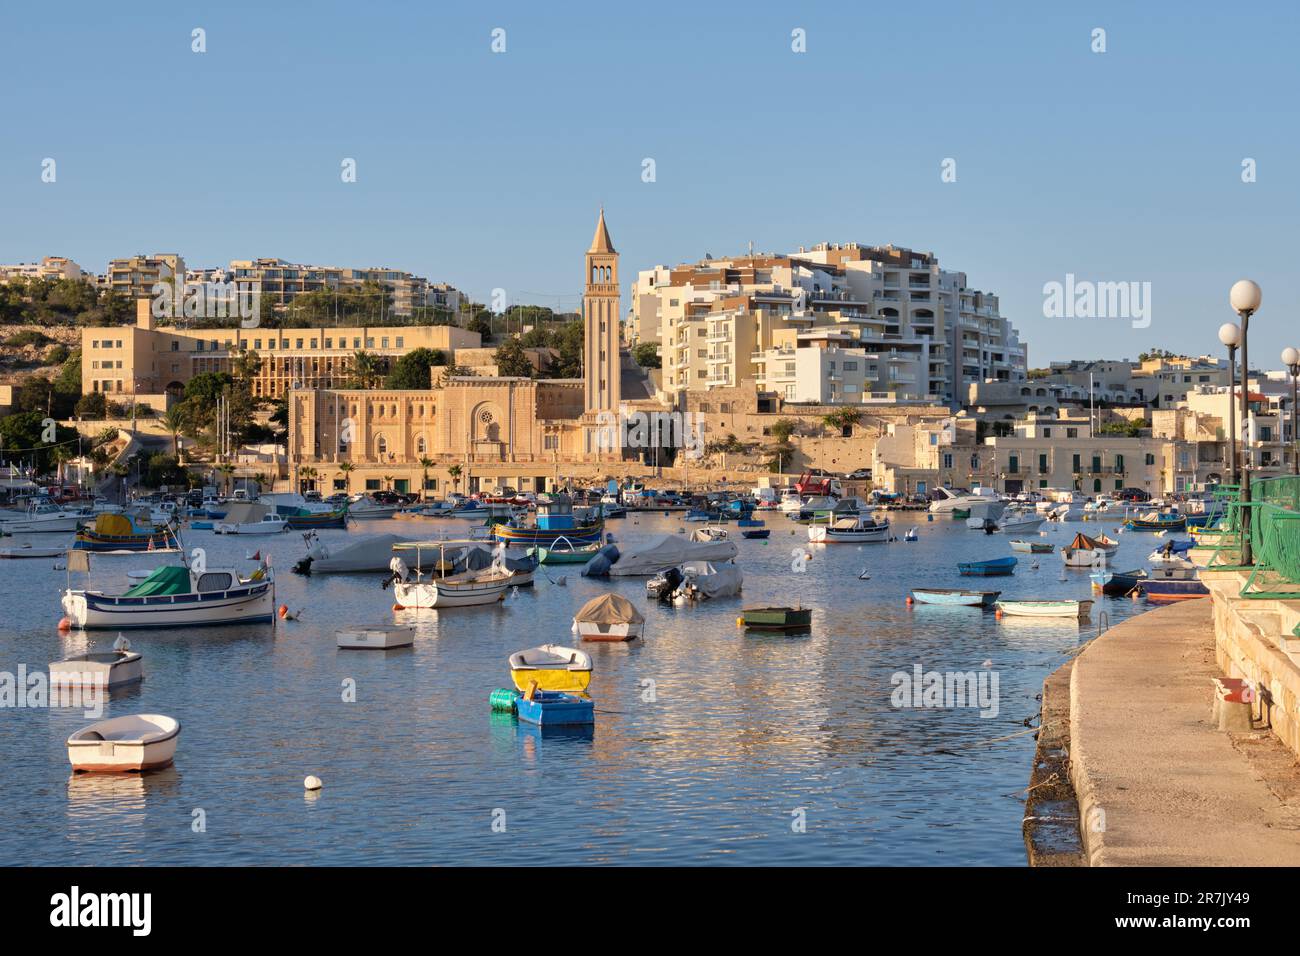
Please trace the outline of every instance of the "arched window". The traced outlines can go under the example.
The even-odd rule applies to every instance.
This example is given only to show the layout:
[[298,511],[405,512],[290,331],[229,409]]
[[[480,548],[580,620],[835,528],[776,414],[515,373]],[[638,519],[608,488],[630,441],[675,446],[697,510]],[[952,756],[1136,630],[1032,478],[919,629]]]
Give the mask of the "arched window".
[[420,435],[417,439],[416,446],[417,455],[424,456],[426,452],[426,444],[424,436]]
[[381,435],[376,438],[376,453],[378,457],[384,457],[387,453],[387,442],[385,437]]

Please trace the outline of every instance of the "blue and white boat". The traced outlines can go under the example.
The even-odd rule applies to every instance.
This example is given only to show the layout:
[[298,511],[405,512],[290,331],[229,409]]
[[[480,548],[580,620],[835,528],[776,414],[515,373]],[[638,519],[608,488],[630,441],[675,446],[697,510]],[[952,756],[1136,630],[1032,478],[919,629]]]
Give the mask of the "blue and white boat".
[[117,596],[96,590],[66,590],[61,603],[71,628],[120,630],[272,622],[274,618],[274,581],[270,568],[264,564],[248,578],[242,578],[233,567],[199,570],[177,565],[168,565],[156,569],[142,581]]
[[914,603],[941,606],[970,606],[989,607],[1000,597],[1000,591],[985,591],[966,589],[940,589],[920,588],[911,590],[911,596]]
[[1138,569],[1122,572],[1103,569],[1093,572],[1090,576],[1092,587],[1106,595],[1117,596],[1127,596],[1148,577],[1146,570]]
[[1014,556],[975,562],[964,562],[958,564],[958,570],[961,575],[970,576],[1000,576],[1013,574],[1018,561]]

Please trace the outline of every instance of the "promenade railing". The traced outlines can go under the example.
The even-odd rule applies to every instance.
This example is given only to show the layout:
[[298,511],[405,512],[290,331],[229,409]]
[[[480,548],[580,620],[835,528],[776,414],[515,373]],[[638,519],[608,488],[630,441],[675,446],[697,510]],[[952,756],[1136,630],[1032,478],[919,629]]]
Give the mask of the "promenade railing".
[[[1300,478],[1288,476],[1255,480],[1251,484],[1251,502],[1242,502],[1238,488],[1225,493],[1226,516],[1217,527],[1203,531],[1197,536],[1199,546],[1213,547],[1214,551],[1205,571],[1246,571],[1249,577],[1239,593],[1242,598],[1269,600],[1300,599]],[[1241,528],[1247,526],[1252,553],[1251,564],[1241,564]]]

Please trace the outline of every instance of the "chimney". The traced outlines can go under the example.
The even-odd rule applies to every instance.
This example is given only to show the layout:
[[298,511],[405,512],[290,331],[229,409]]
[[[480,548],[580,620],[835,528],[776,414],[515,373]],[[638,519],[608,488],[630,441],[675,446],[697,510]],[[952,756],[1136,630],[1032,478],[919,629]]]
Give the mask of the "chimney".
[[136,300],[136,324],[139,329],[151,331],[154,329],[154,318],[151,310],[152,300],[147,298],[140,298]]

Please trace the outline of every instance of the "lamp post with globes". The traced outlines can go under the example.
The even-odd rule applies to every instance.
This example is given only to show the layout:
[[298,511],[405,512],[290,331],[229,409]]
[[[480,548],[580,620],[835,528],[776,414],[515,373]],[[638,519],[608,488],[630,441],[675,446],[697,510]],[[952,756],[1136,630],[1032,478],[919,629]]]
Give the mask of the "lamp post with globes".
[[1293,347],[1286,347],[1280,357],[1289,372],[1292,380],[1291,423],[1291,457],[1293,469],[1293,475],[1300,476],[1300,437],[1297,433],[1297,426],[1300,419],[1297,415],[1297,377],[1300,377],[1300,351]]
[[1236,384],[1236,370],[1235,357],[1240,338],[1240,328],[1234,323],[1224,323],[1217,333],[1222,344],[1226,345],[1228,352],[1230,377],[1228,411],[1228,454],[1230,465],[1231,484],[1239,484],[1239,464],[1237,454],[1237,439],[1235,419]]
[[[1251,280],[1243,279],[1235,283],[1230,290],[1230,305],[1240,318],[1241,384],[1241,403],[1240,407],[1242,426],[1245,431],[1249,416],[1248,324],[1251,315],[1259,310],[1262,294],[1259,286]],[[1242,450],[1242,471],[1240,501],[1245,507],[1242,528],[1241,566],[1253,565],[1252,543],[1249,537],[1252,525],[1250,476],[1251,452],[1249,444],[1243,435]]]

